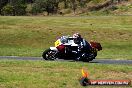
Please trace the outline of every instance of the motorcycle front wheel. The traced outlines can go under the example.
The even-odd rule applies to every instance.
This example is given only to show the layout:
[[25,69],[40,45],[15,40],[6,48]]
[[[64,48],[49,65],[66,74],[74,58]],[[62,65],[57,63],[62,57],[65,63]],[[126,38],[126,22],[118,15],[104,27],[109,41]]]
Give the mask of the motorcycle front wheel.
[[55,60],[56,58],[56,56],[57,52],[52,50],[49,48],[50,49],[46,49],[43,53],[42,55],[43,59],[48,60]]

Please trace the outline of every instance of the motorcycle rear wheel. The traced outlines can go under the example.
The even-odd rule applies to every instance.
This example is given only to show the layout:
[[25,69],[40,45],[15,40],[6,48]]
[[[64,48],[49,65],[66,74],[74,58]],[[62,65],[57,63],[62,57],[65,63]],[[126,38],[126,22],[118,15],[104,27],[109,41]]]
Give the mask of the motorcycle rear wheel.
[[97,52],[94,52],[92,56],[87,58],[86,60],[86,58],[82,60],[85,62],[88,62],[93,60],[93,58],[94,60],[97,55]]

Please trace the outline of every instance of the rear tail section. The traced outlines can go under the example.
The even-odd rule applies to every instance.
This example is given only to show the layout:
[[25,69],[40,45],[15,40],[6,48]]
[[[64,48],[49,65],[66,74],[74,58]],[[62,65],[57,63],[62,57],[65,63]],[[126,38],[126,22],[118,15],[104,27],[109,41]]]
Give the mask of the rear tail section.
[[91,41],[90,44],[92,48],[98,49],[98,51],[102,50],[102,47],[100,43]]

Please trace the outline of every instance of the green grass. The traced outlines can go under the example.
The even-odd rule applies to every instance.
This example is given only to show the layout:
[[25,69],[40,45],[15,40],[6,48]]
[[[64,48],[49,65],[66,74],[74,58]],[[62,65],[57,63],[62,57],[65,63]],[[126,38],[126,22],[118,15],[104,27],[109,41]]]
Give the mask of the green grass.
[[84,38],[89,41],[92,40],[98,41],[102,44],[103,50],[98,54],[97,58],[101,58],[106,59],[106,58],[117,59],[132,59],[132,51],[131,53],[132,47],[132,24],[132,16],[99,16],[79,17],[29,17],[24,16],[26,17],[17,16],[19,17],[5,16],[6,17],[2,16],[0,18],[0,56],[38,56],[40,57],[43,51],[44,50],[51,46],[54,46],[54,41],[56,41],[57,37],[59,37],[63,35],[71,35],[76,32],[77,32],[81,33]]
[[[81,71],[82,67],[89,75],[89,78],[94,80],[99,79],[127,79],[132,81],[132,65],[110,65],[106,64],[88,63],[69,62],[65,62],[47,61],[25,61],[7,60],[0,60],[0,87],[3,88],[44,88],[83,88],[79,83],[78,79],[82,77]],[[112,88],[117,86],[92,86],[89,88]],[[118,88],[130,88],[130,86],[118,86]]]

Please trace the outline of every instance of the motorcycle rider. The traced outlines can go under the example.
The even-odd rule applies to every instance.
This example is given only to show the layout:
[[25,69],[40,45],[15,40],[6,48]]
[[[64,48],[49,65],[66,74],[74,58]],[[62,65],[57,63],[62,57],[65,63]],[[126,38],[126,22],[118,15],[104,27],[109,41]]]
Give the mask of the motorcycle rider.
[[[79,45],[81,50],[79,51],[84,52],[90,52],[91,47],[89,43],[84,39],[83,39],[79,33],[75,33],[74,35],[73,33],[74,43],[75,43]],[[81,57],[79,53],[78,56],[76,59],[77,61],[81,59]]]

